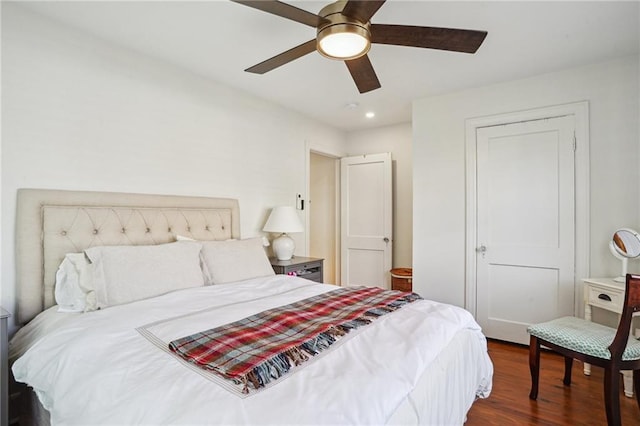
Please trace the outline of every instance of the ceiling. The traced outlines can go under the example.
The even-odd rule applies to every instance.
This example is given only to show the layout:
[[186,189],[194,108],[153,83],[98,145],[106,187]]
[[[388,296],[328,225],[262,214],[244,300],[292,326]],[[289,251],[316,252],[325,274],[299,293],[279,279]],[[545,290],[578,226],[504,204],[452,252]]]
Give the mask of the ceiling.
[[[364,94],[359,94],[344,63],[326,59],[315,52],[263,75],[245,73],[244,69],[315,37],[313,28],[228,1],[118,1],[24,2],[25,7],[102,38],[268,100],[340,129],[350,131],[410,121],[412,100],[608,60],[616,57],[640,54],[640,3],[635,1],[569,2],[476,1],[458,2],[388,0],[371,20],[375,23],[399,24],[485,30],[489,34],[475,55],[407,47],[373,45],[369,55],[383,88]],[[314,13],[318,12],[327,2],[297,0],[289,3]],[[365,112],[375,111],[375,118],[365,119]]]

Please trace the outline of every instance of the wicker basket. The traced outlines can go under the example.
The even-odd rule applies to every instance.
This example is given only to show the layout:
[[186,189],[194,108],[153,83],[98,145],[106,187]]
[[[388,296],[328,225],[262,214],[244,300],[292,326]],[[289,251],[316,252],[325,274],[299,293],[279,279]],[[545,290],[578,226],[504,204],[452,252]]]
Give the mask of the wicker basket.
[[412,291],[412,268],[395,268],[390,270],[392,281],[392,289],[395,290],[410,292]]

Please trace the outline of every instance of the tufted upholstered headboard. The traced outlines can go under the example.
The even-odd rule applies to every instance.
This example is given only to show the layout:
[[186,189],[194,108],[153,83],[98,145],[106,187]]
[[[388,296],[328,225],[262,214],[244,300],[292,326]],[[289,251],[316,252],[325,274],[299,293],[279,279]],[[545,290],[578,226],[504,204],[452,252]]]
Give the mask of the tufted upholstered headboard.
[[165,243],[175,241],[178,234],[200,240],[225,240],[231,238],[240,238],[239,202],[235,199],[180,196],[74,191],[31,189],[19,189],[17,199],[16,246],[17,315],[19,324],[26,323],[43,310],[55,304],[54,295],[55,274],[66,253],[80,252],[92,246],[105,245],[144,245]]

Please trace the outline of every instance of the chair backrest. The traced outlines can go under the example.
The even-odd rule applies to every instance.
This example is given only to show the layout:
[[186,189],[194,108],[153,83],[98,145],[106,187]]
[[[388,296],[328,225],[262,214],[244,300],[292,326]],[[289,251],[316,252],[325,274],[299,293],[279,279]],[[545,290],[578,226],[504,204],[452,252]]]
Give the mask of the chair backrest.
[[625,299],[620,321],[617,330],[614,340],[608,348],[611,354],[611,360],[615,362],[620,362],[628,341],[633,313],[640,312],[640,275],[626,274],[626,281]]

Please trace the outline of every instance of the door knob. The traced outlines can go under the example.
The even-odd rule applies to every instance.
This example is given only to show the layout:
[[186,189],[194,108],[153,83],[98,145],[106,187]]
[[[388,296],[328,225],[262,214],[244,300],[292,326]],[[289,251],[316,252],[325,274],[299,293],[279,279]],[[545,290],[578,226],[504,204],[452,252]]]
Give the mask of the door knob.
[[476,248],[476,252],[481,253],[485,254],[484,253],[488,250],[487,249],[485,245],[482,245]]
[[384,237],[383,240],[386,244],[387,243],[390,241],[388,237]]

